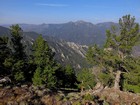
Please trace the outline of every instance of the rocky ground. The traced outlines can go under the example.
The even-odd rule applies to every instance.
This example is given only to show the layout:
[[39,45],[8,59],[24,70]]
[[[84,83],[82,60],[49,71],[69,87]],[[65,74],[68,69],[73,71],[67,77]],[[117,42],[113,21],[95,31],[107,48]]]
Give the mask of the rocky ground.
[[105,89],[99,93],[95,94],[100,97],[100,100],[104,100],[109,103],[111,104],[109,105],[140,105],[140,95],[139,94],[129,93],[131,92],[126,92],[122,91],[109,88]]
[[93,90],[85,91],[81,93],[79,92],[73,92],[57,91],[53,91],[49,89],[45,88],[45,86],[39,87],[23,85],[19,87],[12,87],[8,86],[4,88],[0,88],[0,105],[140,105],[140,95],[132,93],[126,92],[121,91],[108,88],[101,91],[102,92],[94,93]]

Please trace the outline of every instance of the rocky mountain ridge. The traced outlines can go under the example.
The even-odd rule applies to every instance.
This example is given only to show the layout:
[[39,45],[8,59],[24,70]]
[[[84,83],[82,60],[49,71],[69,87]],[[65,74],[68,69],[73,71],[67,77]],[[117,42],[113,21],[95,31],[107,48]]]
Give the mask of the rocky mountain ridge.
[[[102,45],[104,43],[106,36],[106,30],[111,28],[113,25],[117,27],[118,27],[118,24],[116,23],[111,22],[107,22],[95,24],[89,22],[81,21],[77,21],[75,22],[71,22],[59,24],[46,24],[44,23],[39,25],[31,24],[19,24],[25,32],[29,32],[33,31],[43,35],[44,36],[51,36],[68,41],[68,42],[72,42],[77,43],[83,45],[91,45],[96,43],[97,44]],[[4,25],[5,27],[9,27],[9,25]]]

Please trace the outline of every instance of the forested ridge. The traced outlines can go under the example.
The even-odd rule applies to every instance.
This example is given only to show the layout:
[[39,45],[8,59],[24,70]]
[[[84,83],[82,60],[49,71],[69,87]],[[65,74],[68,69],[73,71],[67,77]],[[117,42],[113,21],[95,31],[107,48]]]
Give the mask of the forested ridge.
[[[23,31],[19,25],[14,25],[10,26],[10,37],[5,37],[7,36],[0,37],[0,80],[1,88],[4,89],[9,85],[8,89],[15,87],[32,87],[34,92],[36,92],[36,88],[42,92],[44,88],[45,89],[49,89],[49,92],[43,94],[43,95],[39,96],[37,91],[37,97],[31,96],[35,99],[44,103],[37,103],[40,104],[44,104],[47,99],[51,98],[52,93],[57,101],[57,99],[59,97],[60,104],[57,105],[62,105],[61,101],[64,102],[68,102],[70,99],[72,105],[82,105],[87,102],[92,104],[107,105],[111,105],[120,98],[121,102],[119,105],[123,104],[127,104],[128,102],[132,103],[133,99],[123,101],[121,94],[125,94],[129,97],[136,97],[134,100],[136,103],[140,103],[140,96],[135,94],[140,94],[140,58],[133,55],[133,48],[140,44],[140,37],[139,24],[135,22],[135,18],[130,16],[131,15],[126,15],[119,19],[119,27],[112,26],[111,30],[106,30],[106,40],[103,46],[94,45],[89,47],[86,55],[86,59],[89,64],[88,68],[83,68],[75,73],[76,70],[70,65],[63,66],[54,59],[55,54],[47,43],[40,34],[33,43],[31,49],[31,53],[29,56],[25,50],[27,46],[23,45]],[[70,95],[68,99],[64,94],[60,99],[61,94],[59,94],[57,98],[54,94],[63,89],[65,93],[67,91],[71,92],[76,91],[78,96],[71,96]],[[109,93],[116,91],[115,96],[113,94],[114,99],[111,100],[107,95],[106,90]],[[128,92],[128,94],[122,93],[120,92]],[[49,94],[49,98],[44,95]],[[35,102],[31,101],[32,104],[35,104]],[[133,95],[129,94],[130,91]],[[0,102],[5,102],[3,101],[0,100]],[[74,99],[78,101],[73,101]],[[51,105],[52,103],[48,104]]]

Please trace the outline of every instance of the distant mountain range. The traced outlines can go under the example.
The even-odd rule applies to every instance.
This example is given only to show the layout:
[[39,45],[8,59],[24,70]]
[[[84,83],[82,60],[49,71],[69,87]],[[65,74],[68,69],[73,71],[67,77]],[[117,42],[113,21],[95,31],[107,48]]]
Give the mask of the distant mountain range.
[[[85,60],[85,55],[88,47],[87,46],[95,44],[95,43],[102,46],[105,41],[106,37],[106,30],[111,29],[111,26],[116,26],[118,29],[119,25],[118,23],[108,22],[96,24],[93,24],[89,22],[82,21],[78,21],[76,22],[71,22],[60,24],[43,24],[39,25],[29,24],[19,24],[22,29],[23,29],[24,33],[24,40],[28,45],[26,46],[31,46],[38,35],[41,34],[45,37],[44,38],[56,53],[56,55],[55,57],[60,63],[65,64],[70,64],[74,66],[72,67],[79,68],[84,67],[88,64],[87,63]],[[0,35],[5,35],[10,34],[8,27],[12,25],[3,25],[4,27],[1,26],[0,29]],[[135,55],[140,56],[140,46],[138,46],[134,48],[133,52]],[[30,51],[30,47],[26,47],[29,49],[26,51]]]
[[[55,53],[55,59],[60,63],[63,65],[69,65],[69,64],[73,66],[74,68],[79,69],[83,67],[87,67],[87,63],[85,59],[85,55],[88,48],[89,47],[85,45],[85,46],[73,43],[74,42],[67,42],[63,40],[60,40],[56,38],[47,36],[44,36],[44,38],[48,43],[49,45]],[[31,47],[35,40],[38,36],[39,34],[35,32],[24,32],[23,35],[23,42],[26,46],[26,51],[29,56],[31,53]],[[0,36],[6,36],[10,37],[10,31],[9,29],[2,26],[0,26]]]
[[[65,40],[71,42],[77,43],[83,45],[92,45],[96,43],[97,44],[102,45],[104,42],[106,37],[105,32],[106,34],[106,30],[111,28],[111,26],[118,26],[118,24],[117,23],[109,22],[101,23],[97,24],[93,24],[89,22],[82,21],[78,21],[76,22],[71,22],[60,24],[43,24],[39,25],[29,24],[19,24],[25,32],[32,32],[30,31],[36,32],[43,35],[44,36],[52,36],[56,38]],[[4,25],[5,27],[9,27],[9,25]]]

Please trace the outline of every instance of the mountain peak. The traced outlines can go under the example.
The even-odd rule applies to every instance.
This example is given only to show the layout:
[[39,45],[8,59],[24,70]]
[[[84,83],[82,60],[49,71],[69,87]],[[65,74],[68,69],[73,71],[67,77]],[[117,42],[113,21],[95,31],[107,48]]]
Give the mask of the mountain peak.
[[74,22],[72,21],[71,21],[67,23],[78,24],[92,24],[92,23],[81,20],[79,20]]
[[81,20],[79,20],[74,23],[86,23],[88,22]]
[[40,24],[43,26],[48,25],[45,23]]
[[92,26],[93,24],[92,23],[81,20],[79,20],[75,22],[74,21],[75,25],[83,25]]

